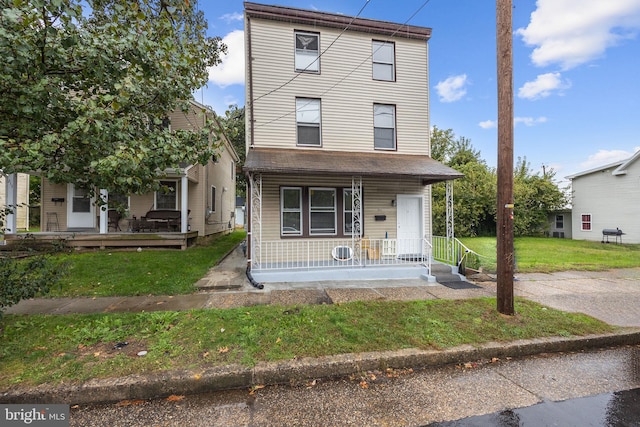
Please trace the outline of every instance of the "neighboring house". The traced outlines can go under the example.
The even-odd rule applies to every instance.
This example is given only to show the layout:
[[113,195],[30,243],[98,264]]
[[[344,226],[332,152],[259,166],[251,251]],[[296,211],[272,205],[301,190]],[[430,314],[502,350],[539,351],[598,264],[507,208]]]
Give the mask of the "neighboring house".
[[572,224],[571,209],[564,209],[562,210],[556,211],[549,213],[548,218],[548,236],[556,238],[563,238],[572,239]]
[[617,240],[626,243],[640,243],[640,177],[640,150],[630,158],[566,177],[572,181],[573,200],[572,205],[572,238],[577,240],[610,241],[616,241],[616,237],[603,237],[603,230],[613,230],[618,229],[625,233]]
[[[101,214],[94,200],[86,197],[87,191],[72,184],[56,184],[44,179],[42,183],[42,210],[41,231],[46,232],[68,231],[78,233],[122,233],[175,232],[194,237],[202,237],[232,230],[235,226],[235,198],[237,154],[224,136],[218,156],[205,165],[190,165],[174,170],[167,170],[160,180],[166,191],[162,191],[140,195],[105,194],[110,201],[116,199],[127,208],[126,215],[119,219],[113,209]],[[216,121],[215,112],[192,100],[191,107],[187,113],[177,110],[169,116],[171,129],[195,129],[201,127],[207,119]]]
[[245,201],[243,197],[237,196],[236,199],[235,218],[236,224],[236,228],[244,228],[245,226],[246,215],[245,214],[246,208]]
[[460,173],[430,158],[428,43],[432,29],[294,8],[245,3],[246,100],[247,154],[244,169],[248,177],[249,262],[254,273],[278,267],[288,269],[330,266],[360,266],[385,260],[394,264],[401,260],[421,261],[428,255],[432,232],[431,215],[431,184],[461,177]]
[[[22,230],[28,230],[29,224],[29,175],[20,173],[17,176],[16,199],[17,197],[16,225],[17,231]],[[8,178],[0,173],[0,209],[5,209],[7,206],[7,193],[12,190],[8,186]],[[5,225],[0,228],[4,232]]]

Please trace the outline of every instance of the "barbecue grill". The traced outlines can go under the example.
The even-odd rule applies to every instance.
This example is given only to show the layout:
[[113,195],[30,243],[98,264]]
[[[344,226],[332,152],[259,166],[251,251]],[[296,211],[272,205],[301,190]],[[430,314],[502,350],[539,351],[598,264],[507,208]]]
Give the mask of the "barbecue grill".
[[615,243],[622,243],[622,235],[626,234],[624,233],[618,228],[614,229],[603,229],[602,232],[603,237],[602,242],[603,243],[609,243],[609,237],[614,235],[615,239]]

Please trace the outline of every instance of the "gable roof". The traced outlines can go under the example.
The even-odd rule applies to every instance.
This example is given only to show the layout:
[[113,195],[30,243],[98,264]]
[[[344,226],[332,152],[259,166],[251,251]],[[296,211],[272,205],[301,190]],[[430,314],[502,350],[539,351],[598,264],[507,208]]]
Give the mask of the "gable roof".
[[264,148],[251,148],[247,154],[244,170],[248,172],[259,173],[274,173],[304,175],[316,174],[334,176],[343,176],[348,175],[389,178],[396,177],[421,179],[424,185],[463,177],[463,174],[425,155],[417,155],[313,150]]
[[248,17],[325,27],[344,29],[348,27],[352,31],[356,31],[375,34],[428,41],[431,36],[431,28],[401,24],[384,21],[348,16],[344,15],[290,7],[276,6],[245,2],[245,13]]
[[628,167],[637,160],[640,159],[640,150],[633,155],[629,158],[625,160],[622,160],[598,167],[582,172],[577,173],[566,177],[565,178],[570,180],[596,172],[605,171],[608,169],[614,168],[614,170],[610,173],[614,176],[626,175]]

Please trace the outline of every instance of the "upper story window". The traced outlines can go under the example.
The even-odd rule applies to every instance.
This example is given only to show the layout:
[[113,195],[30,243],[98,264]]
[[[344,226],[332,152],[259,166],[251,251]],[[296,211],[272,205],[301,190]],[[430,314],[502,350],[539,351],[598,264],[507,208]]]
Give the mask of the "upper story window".
[[319,99],[301,98],[296,98],[297,145],[316,146],[321,146],[321,104]]
[[395,81],[395,44],[392,42],[374,41],[372,42],[373,80]]
[[374,104],[374,149],[391,150],[396,150],[395,110],[395,105]]
[[320,69],[319,50],[319,34],[307,32],[295,31],[295,71],[305,71],[318,73]]

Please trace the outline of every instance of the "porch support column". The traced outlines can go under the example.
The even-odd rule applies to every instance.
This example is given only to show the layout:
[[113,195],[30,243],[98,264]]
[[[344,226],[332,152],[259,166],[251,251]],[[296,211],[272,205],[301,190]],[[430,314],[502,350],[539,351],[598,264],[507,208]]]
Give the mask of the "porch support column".
[[362,265],[362,247],[361,243],[362,233],[362,177],[352,177],[352,248],[354,248],[353,261],[353,265]]
[[186,175],[181,176],[181,233],[188,233],[188,179]]
[[249,234],[248,239],[250,243],[248,255],[248,262],[251,268],[260,269],[261,265],[262,227],[262,174],[249,175],[250,195],[250,201]]
[[447,180],[446,183],[446,237],[447,247],[449,251],[449,256],[452,263],[456,263],[457,261],[455,258],[454,247],[455,249],[454,240],[454,223],[453,200],[453,180]]
[[17,233],[17,208],[18,204],[17,195],[17,187],[18,185],[17,174],[8,174],[5,179],[5,204],[7,208],[5,222],[5,228],[4,232],[8,235]]
[[102,188],[99,192],[99,196],[102,201],[99,211],[99,234],[108,234],[108,191]]

